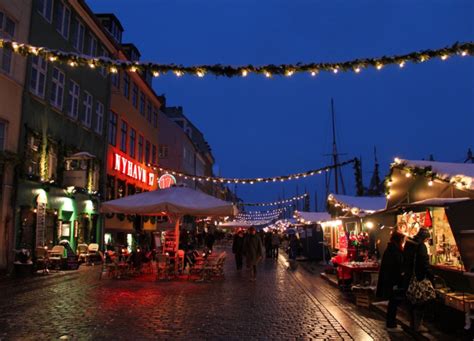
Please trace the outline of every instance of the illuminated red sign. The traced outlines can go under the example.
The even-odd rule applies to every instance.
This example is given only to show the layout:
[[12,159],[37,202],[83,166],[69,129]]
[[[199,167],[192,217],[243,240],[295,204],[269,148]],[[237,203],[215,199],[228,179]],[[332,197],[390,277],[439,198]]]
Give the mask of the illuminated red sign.
[[149,171],[141,166],[126,158],[119,154],[115,153],[114,162],[114,170],[118,171],[127,176],[136,180],[140,181],[149,186],[153,186],[155,179],[155,174]]
[[159,188],[162,189],[168,188],[177,183],[176,179],[173,175],[169,174],[165,174],[161,176],[158,181]]

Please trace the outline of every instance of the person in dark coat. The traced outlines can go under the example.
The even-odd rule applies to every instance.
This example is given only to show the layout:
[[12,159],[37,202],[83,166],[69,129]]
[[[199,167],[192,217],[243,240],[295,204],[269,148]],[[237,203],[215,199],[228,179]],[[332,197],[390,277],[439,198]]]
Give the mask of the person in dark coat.
[[273,257],[272,256],[272,236],[271,232],[266,232],[264,235],[264,240],[266,257],[269,258]]
[[[433,282],[434,276],[430,267],[428,251],[425,243],[430,240],[430,231],[426,228],[420,228],[417,234],[413,238],[409,238],[405,244],[403,256],[404,261],[403,266],[403,270],[404,274],[403,279],[403,286],[406,291],[414,274],[419,281],[426,279],[426,278]],[[424,305],[412,305],[410,310],[411,314],[411,328],[416,331],[420,331],[427,328],[422,327],[423,316],[427,305],[423,304]]]
[[248,236],[244,240],[244,244],[243,248],[245,257],[246,257],[247,267],[251,267],[251,281],[256,281],[256,266],[262,257],[263,253],[263,249],[261,239],[256,235],[256,231],[254,227],[250,227],[248,231],[249,231]]
[[377,286],[376,297],[389,301],[388,306],[386,320],[386,326],[389,331],[401,331],[401,327],[397,327],[396,318],[397,309],[399,305],[403,300],[403,291],[402,287],[403,279],[403,246],[405,239],[405,235],[397,231],[393,231],[389,242],[383,256],[381,264]]
[[244,234],[242,230],[240,230],[234,235],[233,239],[232,250],[233,254],[234,252],[236,265],[237,270],[241,270],[242,269],[243,261],[243,254],[244,238]]

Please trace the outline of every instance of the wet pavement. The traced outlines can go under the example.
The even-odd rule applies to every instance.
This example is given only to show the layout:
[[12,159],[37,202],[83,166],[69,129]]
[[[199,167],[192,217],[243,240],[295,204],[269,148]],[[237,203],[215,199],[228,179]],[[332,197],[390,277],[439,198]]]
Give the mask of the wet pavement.
[[330,287],[321,279],[310,276],[300,269],[294,272],[287,270],[285,260],[281,257],[279,261],[266,259],[258,266],[257,282],[250,282],[247,270],[235,271],[232,255],[228,254],[226,262],[225,279],[210,282],[178,281],[155,281],[153,275],[146,275],[140,278],[116,280],[99,278],[101,267],[85,267],[73,273],[49,275],[39,280],[19,280],[0,283],[0,340],[100,340],[104,339],[123,340],[190,339],[194,340],[207,339],[237,340],[244,339],[267,339],[368,340],[411,339],[408,334],[390,335],[385,332],[382,319],[374,314],[365,313],[337,297],[337,289]]

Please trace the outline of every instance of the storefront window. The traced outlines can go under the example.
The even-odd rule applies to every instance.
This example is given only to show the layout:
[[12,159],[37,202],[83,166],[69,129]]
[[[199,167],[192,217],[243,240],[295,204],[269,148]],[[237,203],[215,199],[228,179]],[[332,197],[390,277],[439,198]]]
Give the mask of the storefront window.
[[125,196],[126,192],[125,193],[126,187],[125,181],[119,180],[117,180],[117,198],[121,198]]
[[131,185],[133,184],[128,184],[127,187],[127,195],[134,195],[135,193],[135,186]]
[[107,178],[107,183],[106,196],[107,200],[111,200],[115,199],[115,177],[108,175]]

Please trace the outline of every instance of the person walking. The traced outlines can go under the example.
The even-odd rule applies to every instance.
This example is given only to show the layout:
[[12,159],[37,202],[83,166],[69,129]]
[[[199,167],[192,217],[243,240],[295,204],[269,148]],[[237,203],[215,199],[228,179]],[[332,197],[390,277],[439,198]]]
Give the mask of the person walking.
[[243,249],[247,264],[251,271],[251,276],[250,280],[255,282],[256,278],[256,274],[257,270],[256,267],[261,258],[263,253],[262,248],[263,250],[261,239],[256,235],[256,231],[254,227],[250,227],[248,230],[248,236],[244,240],[244,244]]
[[403,275],[402,271],[403,265],[403,247],[406,236],[398,231],[394,230],[388,243],[382,259],[377,286],[376,295],[379,298],[389,301],[386,318],[386,327],[388,331],[402,331],[401,327],[397,326],[396,319],[397,309],[400,303],[404,300],[403,279]]
[[244,238],[244,234],[243,232],[240,228],[235,234],[233,238],[232,251],[234,253],[235,257],[236,266],[237,270],[241,270],[242,269],[243,261],[243,254]]
[[272,257],[276,259],[278,259],[279,250],[280,244],[280,238],[277,230],[274,230],[272,236],[272,243],[271,241],[272,247]]
[[[403,279],[403,286],[405,290],[409,287],[412,276],[416,276],[418,282],[428,278],[432,283],[435,279],[430,267],[428,251],[425,243],[430,240],[430,231],[426,228],[420,228],[417,234],[412,238],[408,239],[405,245],[403,255],[403,270],[404,274]],[[410,304],[410,310],[411,316],[410,325],[412,329],[418,332],[428,331],[422,324],[425,311],[429,302],[421,304]]]

